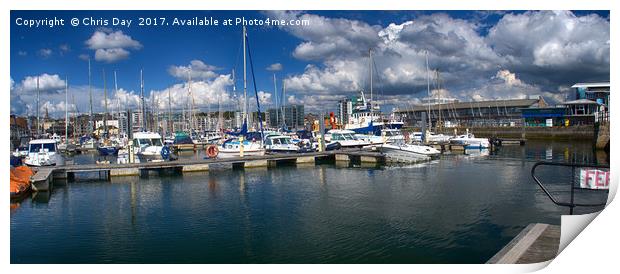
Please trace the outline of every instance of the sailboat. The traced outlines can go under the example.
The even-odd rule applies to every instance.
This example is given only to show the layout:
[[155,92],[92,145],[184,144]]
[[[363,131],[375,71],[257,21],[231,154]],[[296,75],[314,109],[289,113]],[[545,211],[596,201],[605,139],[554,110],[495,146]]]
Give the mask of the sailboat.
[[116,141],[111,139],[109,135],[109,131],[107,122],[108,110],[107,91],[105,75],[105,70],[103,71],[104,93],[104,99],[105,111],[103,121],[103,130],[104,128],[103,138],[101,138],[99,144],[97,145],[97,149],[100,155],[103,156],[117,155],[120,148],[116,142]]
[[[246,27],[243,26],[243,84],[244,94],[243,125],[241,131],[236,133],[230,134],[238,137],[225,140],[219,149],[218,157],[222,158],[239,157],[255,155],[265,155],[265,150],[262,144],[262,132],[261,133],[257,141],[255,137],[251,140],[247,140],[251,137],[248,133],[248,119],[247,80],[247,75],[246,52],[250,47],[246,47],[247,39],[247,34]],[[256,96],[259,115],[258,115],[261,131],[262,129],[262,120],[260,116],[260,105],[257,97]],[[250,63],[252,58],[250,54]]]
[[62,142],[58,143],[58,147],[59,151],[64,151],[67,153],[74,153],[75,151],[75,145],[69,143],[69,138],[68,127],[69,123],[68,106],[68,78],[66,78],[65,83],[65,137],[64,142]]
[[[428,125],[429,129],[424,134],[425,137],[424,140],[427,143],[446,143],[450,141],[451,136],[446,135],[442,134],[438,134],[431,131],[430,128],[432,128],[431,111],[430,81],[429,68],[428,55],[428,51],[425,54],[426,63],[427,81],[427,87],[428,109]],[[436,124],[439,125],[440,121]],[[439,116],[440,118],[440,113]]]
[[373,67],[372,50],[369,50],[370,99],[368,100],[365,96],[364,92],[360,91],[360,97],[353,102],[353,108],[347,124],[345,124],[344,129],[353,131],[357,134],[363,134],[381,136],[381,129],[387,128],[392,129],[400,129],[405,124],[401,121],[391,120],[386,120],[383,118],[378,106],[373,104]]
[[171,149],[163,144],[161,135],[159,133],[146,131],[146,117],[147,119],[146,108],[144,97],[144,83],[142,70],[140,70],[140,94],[142,118],[141,130],[132,134],[133,139],[130,145],[133,152],[137,157],[136,162],[146,162],[161,161],[170,159]]

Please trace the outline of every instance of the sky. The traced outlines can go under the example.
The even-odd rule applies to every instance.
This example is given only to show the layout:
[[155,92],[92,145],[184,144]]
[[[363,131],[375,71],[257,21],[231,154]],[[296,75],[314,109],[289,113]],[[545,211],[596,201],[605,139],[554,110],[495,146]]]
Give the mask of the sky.
[[[140,70],[143,71],[145,98],[163,112],[167,110],[169,101],[174,110],[188,106],[190,86],[195,106],[200,110],[239,109],[243,85],[242,26],[234,21],[238,18],[262,20],[263,25],[247,25],[249,49],[252,55],[252,67],[248,58],[247,91],[253,96],[255,91],[250,67],[253,69],[262,110],[280,102],[304,104],[308,113],[336,111],[338,100],[363,92],[370,98],[369,63],[373,71],[373,99],[386,113],[395,108],[409,108],[428,95],[455,98],[463,101],[520,98],[541,94],[549,103],[562,102],[570,92],[570,86],[578,82],[610,81],[610,24],[608,11],[11,11],[10,56],[11,114],[36,115],[36,79],[39,79],[41,113],[48,111],[51,116],[62,117],[66,108],[70,111],[89,112],[88,60],[90,60],[94,112],[104,110],[104,75],[110,110],[139,107]],[[218,25],[190,26],[179,24],[195,17],[218,20]],[[51,18],[64,19],[64,25],[27,26],[24,22]],[[266,19],[299,22],[305,19],[306,25],[266,25]],[[130,25],[114,25],[114,18],[131,21]],[[141,18],[151,18],[150,25],[139,25]],[[65,103],[65,84],[68,84],[69,102]],[[79,21],[77,27],[69,24],[74,17]],[[255,98],[250,97],[251,108],[256,109]],[[369,62],[369,49],[373,52],[373,63]],[[282,98],[282,86],[286,86],[286,95]],[[230,18],[233,24],[223,25]],[[231,72],[235,69],[235,82]],[[115,90],[114,71],[117,79]]]

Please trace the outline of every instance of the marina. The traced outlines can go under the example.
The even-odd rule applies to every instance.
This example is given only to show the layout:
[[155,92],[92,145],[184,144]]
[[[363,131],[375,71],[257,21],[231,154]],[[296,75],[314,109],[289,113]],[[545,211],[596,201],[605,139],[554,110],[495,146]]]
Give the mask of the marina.
[[[553,260],[559,251],[563,215],[589,214],[604,210],[610,194],[610,146],[609,11],[509,11],[498,13],[464,10],[432,11],[293,11],[218,10],[134,11],[33,11],[11,10],[11,19],[46,17],[149,18],[141,27],[103,28],[77,24],[53,30],[11,27],[10,162],[10,264],[530,264]],[[243,24],[202,28],[198,25],[168,25],[172,18],[243,18]],[[254,26],[265,19],[278,25]]]

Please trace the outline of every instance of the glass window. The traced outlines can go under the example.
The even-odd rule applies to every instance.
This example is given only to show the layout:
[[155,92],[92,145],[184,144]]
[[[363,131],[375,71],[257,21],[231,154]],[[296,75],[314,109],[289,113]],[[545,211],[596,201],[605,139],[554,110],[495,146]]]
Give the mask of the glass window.
[[42,144],[30,144],[29,152],[39,152],[42,146],[40,145]]
[[151,144],[154,146],[162,146],[162,144],[161,139],[157,138],[153,138],[152,140],[151,138]]
[[46,148],[49,152],[53,152],[57,151],[55,149],[55,144],[53,143],[45,143],[47,144],[43,144],[44,151]]

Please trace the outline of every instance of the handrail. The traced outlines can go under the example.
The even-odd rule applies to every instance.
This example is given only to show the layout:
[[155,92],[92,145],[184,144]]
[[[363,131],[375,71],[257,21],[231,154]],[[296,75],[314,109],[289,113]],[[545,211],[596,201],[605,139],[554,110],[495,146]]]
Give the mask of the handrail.
[[[586,164],[574,163],[562,163],[541,161],[534,164],[531,170],[531,175],[534,180],[553,203],[559,206],[570,207],[570,213],[572,216],[574,207],[592,207],[605,206],[607,202],[596,204],[588,204],[574,203],[574,190],[576,189],[574,185],[575,184],[574,179],[571,182],[571,202],[561,202],[557,200],[553,196],[542,183],[535,173],[537,167],[544,165],[549,166],[564,166],[571,167],[573,172],[573,177],[575,168],[604,168],[609,169],[609,165]],[[605,191],[609,191],[606,188]]]

